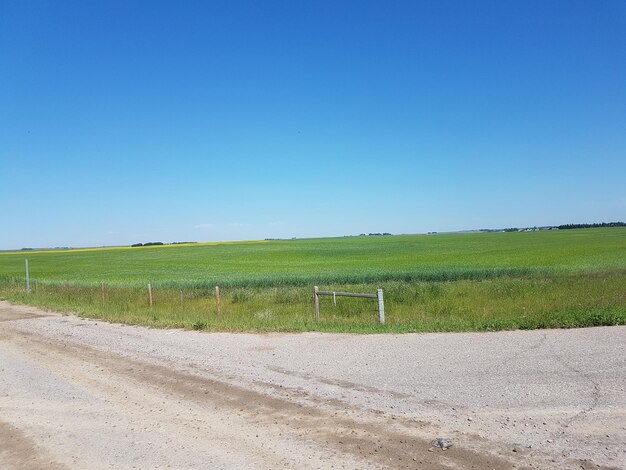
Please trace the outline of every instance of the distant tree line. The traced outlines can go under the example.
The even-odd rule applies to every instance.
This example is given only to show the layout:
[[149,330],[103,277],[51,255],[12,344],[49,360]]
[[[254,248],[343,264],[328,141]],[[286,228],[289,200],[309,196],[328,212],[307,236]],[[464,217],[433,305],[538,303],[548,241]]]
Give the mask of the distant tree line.
[[136,243],[131,245],[131,247],[151,246],[164,245],[164,243],[162,242],[149,242],[145,243]]
[[622,227],[626,226],[626,223],[622,222],[612,222],[607,223],[603,223],[583,224],[570,224],[560,225],[556,227],[561,230],[569,229],[592,228],[616,227]]
[[[165,245],[165,243],[161,242],[149,242],[145,243],[136,243],[131,245],[131,247],[140,247],[144,246],[144,247],[148,246],[152,246]],[[198,242],[172,242],[171,245],[186,244],[196,243]]]
[[515,227],[500,229],[479,229],[483,232],[520,232],[533,231],[556,230],[591,228],[618,227],[622,227],[626,226],[626,223],[622,222],[611,222],[607,223],[603,222],[604,223],[582,224],[566,224],[555,226],[528,227],[522,228]]

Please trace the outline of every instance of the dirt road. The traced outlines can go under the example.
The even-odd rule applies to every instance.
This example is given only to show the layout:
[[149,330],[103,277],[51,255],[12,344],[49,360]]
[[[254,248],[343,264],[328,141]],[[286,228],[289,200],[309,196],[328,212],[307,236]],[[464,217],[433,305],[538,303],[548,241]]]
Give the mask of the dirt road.
[[[324,334],[224,334],[155,330],[78,319],[0,302],[0,468],[16,469],[195,468],[477,468],[626,468],[626,327],[573,330],[460,334],[380,335],[363,336]],[[453,446],[444,451],[432,444],[437,437],[449,440]]]

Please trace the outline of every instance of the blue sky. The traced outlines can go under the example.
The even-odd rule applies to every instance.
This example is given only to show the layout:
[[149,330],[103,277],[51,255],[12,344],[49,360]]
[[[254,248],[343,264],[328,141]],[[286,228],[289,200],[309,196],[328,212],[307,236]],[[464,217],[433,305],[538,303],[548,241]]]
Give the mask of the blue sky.
[[54,1],[6,0],[0,3],[0,248],[115,245],[149,241],[220,240],[344,235],[374,232],[403,233],[626,220],[626,9],[624,1],[349,1]]

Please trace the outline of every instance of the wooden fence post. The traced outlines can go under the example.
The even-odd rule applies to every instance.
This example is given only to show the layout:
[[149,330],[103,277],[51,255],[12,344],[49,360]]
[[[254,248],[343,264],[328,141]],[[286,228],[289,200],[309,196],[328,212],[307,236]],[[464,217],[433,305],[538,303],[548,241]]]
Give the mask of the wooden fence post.
[[26,291],[29,295],[31,292],[30,282],[29,275],[29,266],[28,259],[26,259],[25,262],[26,282]]
[[153,304],[152,291],[151,285],[149,282],[148,284],[148,288],[149,304],[151,308]]
[[218,315],[222,314],[221,313],[220,295],[218,286],[215,287],[216,305],[216,310]]
[[319,321],[319,301],[318,290],[319,292],[318,286],[314,286],[313,307],[313,317],[316,322]]
[[377,289],[378,308],[379,312],[379,322],[384,325],[385,321],[384,303],[383,296],[383,290],[381,289]]

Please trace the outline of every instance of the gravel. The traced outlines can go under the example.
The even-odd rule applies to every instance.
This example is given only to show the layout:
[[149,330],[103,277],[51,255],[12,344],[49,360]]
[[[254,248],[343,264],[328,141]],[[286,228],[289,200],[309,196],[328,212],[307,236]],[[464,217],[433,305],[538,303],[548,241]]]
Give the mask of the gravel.
[[[61,468],[154,468],[175,467],[196,468],[357,467],[425,468],[446,468],[448,461],[463,466],[506,468],[523,465],[545,468],[593,468],[597,465],[626,469],[626,327],[480,333],[377,335],[319,334],[236,334],[147,329],[57,315],[0,302],[0,436],[18,436],[13,453],[0,451],[0,464],[27,469],[23,448],[38,449],[27,453],[37,462]],[[454,445],[444,452],[430,445],[441,436]],[[188,435],[186,429],[197,424],[199,433]],[[384,439],[378,448],[373,443],[377,436]]]

